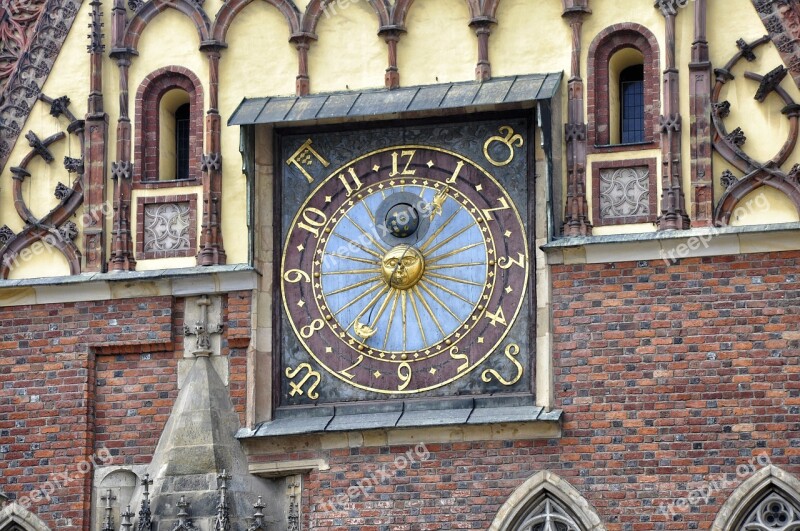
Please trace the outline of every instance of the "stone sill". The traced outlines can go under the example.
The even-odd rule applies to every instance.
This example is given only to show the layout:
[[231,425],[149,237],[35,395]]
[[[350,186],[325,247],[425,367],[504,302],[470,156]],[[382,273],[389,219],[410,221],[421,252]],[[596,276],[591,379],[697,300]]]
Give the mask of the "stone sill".
[[562,238],[543,245],[541,249],[547,254],[548,265],[566,264],[614,263],[628,261],[661,260],[670,265],[684,258],[732,255],[800,250],[800,223],[793,223],[714,228],[714,227],[644,233]]
[[179,296],[183,297],[237,291],[249,291],[257,288],[258,274],[254,267],[244,264],[163,270],[102,273],[87,273],[79,275],[16,280],[0,280],[0,307],[43,304],[131,298],[143,296]]
[[492,430],[489,426],[500,425],[506,427],[528,425],[527,433],[533,425],[541,432],[541,437],[559,437],[562,414],[562,410],[549,410],[533,405],[533,397],[529,395],[519,396],[483,397],[352,404],[283,408],[276,411],[275,420],[263,423],[252,429],[243,428],[236,434],[239,439],[256,442],[261,439],[309,436],[343,435],[347,438],[349,434],[362,432],[363,438],[370,439],[368,432],[379,431],[386,434],[386,441],[395,440],[407,432],[439,430],[451,434],[460,431],[470,439],[469,430],[482,434],[477,440],[487,439]]

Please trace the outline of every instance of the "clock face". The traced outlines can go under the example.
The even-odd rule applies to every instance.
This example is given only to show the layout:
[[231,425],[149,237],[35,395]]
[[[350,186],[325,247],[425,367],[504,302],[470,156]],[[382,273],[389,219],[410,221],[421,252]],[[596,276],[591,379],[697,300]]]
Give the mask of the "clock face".
[[[329,374],[352,387],[383,394],[407,394],[432,390],[464,377],[498,348],[514,363],[520,346],[503,343],[522,308],[527,289],[529,259],[525,228],[513,199],[490,172],[464,156],[442,148],[421,144],[389,146],[363,154],[328,173],[298,209],[285,238],[281,275],[283,305],[293,332],[307,352]],[[493,375],[483,374],[486,383]]]

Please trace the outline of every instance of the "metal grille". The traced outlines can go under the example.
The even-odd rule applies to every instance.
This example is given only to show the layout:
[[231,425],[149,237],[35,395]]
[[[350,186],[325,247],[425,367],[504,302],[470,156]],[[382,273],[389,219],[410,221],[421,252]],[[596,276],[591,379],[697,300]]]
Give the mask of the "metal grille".
[[546,495],[541,501],[535,505],[533,510],[524,517],[519,524],[513,526],[512,531],[582,531],[579,525],[558,502]]
[[749,514],[738,531],[796,531],[800,530],[800,511],[795,503],[788,500],[782,495],[776,492],[772,492],[763,499]]
[[621,118],[621,143],[625,144],[643,142],[645,129],[644,102],[644,65],[634,65],[623,70],[620,76]]

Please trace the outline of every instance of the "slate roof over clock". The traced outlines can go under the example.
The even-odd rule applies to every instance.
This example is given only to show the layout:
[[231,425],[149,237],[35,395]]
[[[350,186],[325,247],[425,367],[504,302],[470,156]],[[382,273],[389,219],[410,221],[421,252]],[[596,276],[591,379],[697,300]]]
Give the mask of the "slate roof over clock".
[[405,87],[391,90],[383,89],[315,94],[302,97],[269,97],[245,99],[229,119],[228,125],[263,124],[308,124],[347,119],[385,116],[395,118],[412,115],[416,112],[437,110],[467,112],[474,109],[507,110],[526,107],[533,101],[550,99],[557,95],[562,74],[558,73],[534,74],[496,78],[482,82],[474,81]]

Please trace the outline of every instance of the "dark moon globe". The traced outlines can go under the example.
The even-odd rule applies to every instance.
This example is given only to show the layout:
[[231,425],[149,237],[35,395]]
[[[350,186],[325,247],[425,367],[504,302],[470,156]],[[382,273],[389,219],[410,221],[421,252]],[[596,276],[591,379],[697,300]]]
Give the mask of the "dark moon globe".
[[412,206],[406,203],[398,203],[389,209],[385,218],[385,225],[391,234],[397,238],[406,238],[414,234],[418,229],[420,220],[417,210]]

